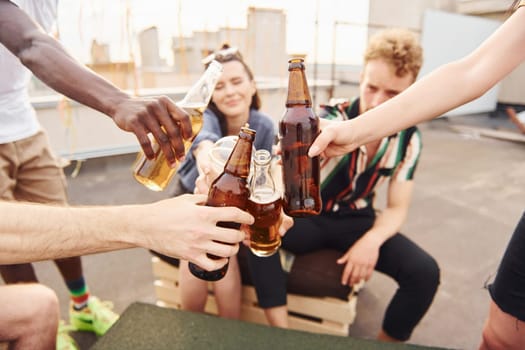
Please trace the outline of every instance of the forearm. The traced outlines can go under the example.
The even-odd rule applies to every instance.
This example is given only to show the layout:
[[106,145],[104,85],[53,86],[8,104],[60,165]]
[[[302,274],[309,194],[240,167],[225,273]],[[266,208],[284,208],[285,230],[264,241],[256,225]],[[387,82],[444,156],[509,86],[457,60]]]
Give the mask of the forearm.
[[121,220],[127,213],[126,207],[108,207],[104,208],[96,207],[75,208],[67,207],[56,207],[33,204],[11,203],[0,203],[0,264],[26,262],[53,259],[76,256],[127,248],[137,245],[137,242],[131,242],[137,235],[138,228],[133,226],[132,215],[128,215],[130,220]]
[[41,80],[55,90],[78,102],[86,105],[112,117],[115,113],[116,106],[129,98],[127,94],[106,80],[79,63],[67,53],[60,43],[43,33],[35,30],[27,38],[22,50],[16,53],[23,64],[27,67]]
[[397,207],[388,207],[382,211],[376,218],[373,225],[364,237],[377,241],[381,245],[387,240],[393,236],[398,233],[406,219],[407,214],[407,210],[403,208]]
[[480,96],[481,92],[472,88],[474,84],[465,76],[469,73],[462,70],[463,64],[457,62],[442,67],[415,83],[399,95],[349,122],[353,124],[351,128],[359,145],[367,143],[392,134],[417,124],[437,117],[452,109]]
[[419,80],[402,93],[352,121],[352,131],[358,144],[363,144],[388,135],[416,124],[439,116],[482,95],[504,78],[521,63],[525,60],[525,27],[522,23],[525,19],[525,7],[522,7],[502,25],[492,35],[470,54],[461,59],[442,66]]

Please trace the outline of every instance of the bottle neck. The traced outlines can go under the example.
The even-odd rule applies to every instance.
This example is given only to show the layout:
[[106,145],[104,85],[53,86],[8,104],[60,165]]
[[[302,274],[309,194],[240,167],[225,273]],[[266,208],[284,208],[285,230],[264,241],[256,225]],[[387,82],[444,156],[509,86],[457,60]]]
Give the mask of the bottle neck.
[[256,195],[259,189],[266,193],[266,196],[269,192],[274,193],[275,191],[275,184],[272,177],[270,170],[271,164],[271,157],[270,153],[266,150],[259,150],[255,152],[254,161],[255,164],[254,169],[254,175],[251,180],[251,189],[252,195]]
[[213,61],[206,70],[200,78],[190,89],[181,102],[184,104],[193,104],[197,103],[206,106],[209,102],[213,94],[216,85],[222,73],[223,68],[221,64],[215,61]]
[[229,158],[224,167],[224,172],[234,176],[246,179],[248,178],[250,169],[250,164],[252,156],[252,151],[253,137],[250,136],[246,138],[239,138]]
[[290,70],[289,76],[288,93],[286,103],[286,107],[291,107],[301,105],[301,106],[310,107],[312,106],[312,101],[310,95],[305,73],[303,69],[299,68],[295,68]]

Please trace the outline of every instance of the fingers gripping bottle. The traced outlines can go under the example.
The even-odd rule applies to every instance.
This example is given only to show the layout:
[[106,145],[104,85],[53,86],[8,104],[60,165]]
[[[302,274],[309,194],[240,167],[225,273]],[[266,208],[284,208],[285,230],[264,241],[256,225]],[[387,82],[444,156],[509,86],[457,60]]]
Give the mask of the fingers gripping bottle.
[[286,110],[279,124],[280,139],[282,156],[284,193],[284,203],[283,207],[286,214],[293,217],[305,217],[319,215],[322,205],[320,195],[320,160],[318,156],[312,158],[308,157],[308,150],[319,133],[319,119],[312,109],[312,103],[306,79],[304,60],[300,58],[291,58],[289,62],[289,78],[288,93],[286,103]]
[[[224,170],[212,184],[208,193],[208,197],[206,205],[217,207],[234,206],[243,210],[247,209],[247,204],[250,194],[248,186],[248,178],[250,170],[253,143],[256,132],[247,126],[242,127],[237,141],[224,167]],[[201,279],[209,281],[217,281],[224,277],[228,268],[228,264],[217,270],[211,271],[207,271],[192,263],[189,263],[189,270],[195,276]],[[216,225],[223,227],[239,229],[240,225],[236,223],[228,222],[220,222]],[[207,255],[211,258],[217,258],[210,254]]]
[[[183,99],[175,104],[180,108],[184,109],[189,116],[192,126],[192,138],[184,141],[185,153],[189,150],[193,141],[201,129],[203,121],[203,114],[211,98],[216,85],[223,69],[222,65],[216,61],[212,61],[202,76],[190,89]],[[133,167],[134,171],[133,173],[136,180],[141,183],[149,189],[155,191],[163,191],[169,183],[176,171],[176,167],[171,167],[167,161],[165,156],[157,142],[152,139],[152,144],[155,156],[152,160],[148,159],[142,150],[138,154]]]

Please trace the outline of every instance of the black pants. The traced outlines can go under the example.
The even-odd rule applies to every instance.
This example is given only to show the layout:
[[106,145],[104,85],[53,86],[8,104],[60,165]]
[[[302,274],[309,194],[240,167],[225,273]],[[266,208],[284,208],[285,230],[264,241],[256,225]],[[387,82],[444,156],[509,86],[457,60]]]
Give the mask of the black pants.
[[[400,285],[387,308],[383,322],[383,330],[390,336],[400,340],[407,340],[415,327],[424,315],[431,304],[439,284],[439,268],[435,260],[431,256],[402,234],[398,233],[385,242],[381,247],[378,261],[375,269],[393,278]],[[354,211],[343,216],[323,215],[310,218],[296,219],[294,225],[283,238],[283,248],[295,254],[302,254],[323,248],[330,248],[338,250],[343,254],[373,225],[375,217],[374,211],[370,208]],[[250,254],[249,261],[253,280],[261,307],[265,308],[286,305],[286,275],[281,268],[280,261],[278,255],[262,258]]]
[[521,218],[506,249],[498,270],[494,283],[489,286],[489,291],[494,302],[505,312],[525,322],[525,212]]

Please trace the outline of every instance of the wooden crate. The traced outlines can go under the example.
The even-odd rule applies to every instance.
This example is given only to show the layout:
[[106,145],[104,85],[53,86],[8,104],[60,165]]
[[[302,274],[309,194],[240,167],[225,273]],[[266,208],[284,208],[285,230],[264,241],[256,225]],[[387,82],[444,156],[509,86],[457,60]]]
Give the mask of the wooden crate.
[[[354,321],[356,314],[357,291],[350,293],[347,301],[329,297],[324,298],[303,296],[296,294],[288,294],[289,325],[291,329],[345,336],[348,335],[349,327]],[[180,309],[180,289],[178,281],[179,269],[163,261],[157,257],[152,257],[153,273],[155,278],[154,285],[158,306]],[[254,286],[244,285],[242,292],[242,309],[241,320],[268,325],[263,309],[258,306]],[[217,306],[211,288],[205,308],[205,312],[217,315]]]

